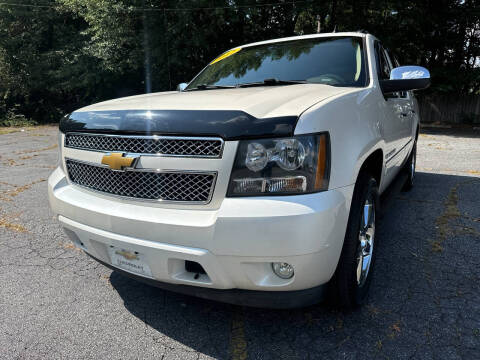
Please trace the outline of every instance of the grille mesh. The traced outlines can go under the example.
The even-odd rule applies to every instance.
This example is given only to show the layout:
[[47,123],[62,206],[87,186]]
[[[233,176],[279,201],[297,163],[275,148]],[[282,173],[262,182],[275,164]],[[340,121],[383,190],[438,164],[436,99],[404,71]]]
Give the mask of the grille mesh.
[[194,202],[200,202],[205,203],[209,201],[215,184],[215,174],[180,173],[139,171],[114,171],[105,167],[92,165],[76,161],[70,159],[66,159],[67,170],[71,181],[76,184],[98,191],[127,197],[143,199]]
[[67,147],[91,150],[108,151],[117,151],[135,153],[172,155],[183,156],[221,157],[223,142],[219,139],[205,139],[183,138],[153,137],[108,136],[102,135],[75,134],[66,134],[65,141],[65,146]]

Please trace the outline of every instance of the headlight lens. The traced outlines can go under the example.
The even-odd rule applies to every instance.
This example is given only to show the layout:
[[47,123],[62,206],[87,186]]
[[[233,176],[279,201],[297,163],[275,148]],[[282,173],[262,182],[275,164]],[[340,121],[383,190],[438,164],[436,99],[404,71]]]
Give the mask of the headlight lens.
[[268,154],[266,148],[262,144],[254,142],[255,143],[249,143],[247,147],[247,151],[246,155],[245,164],[248,169],[255,172],[262,170],[267,164],[269,159]]
[[323,191],[328,189],[330,161],[329,137],[327,133],[308,135],[302,135],[289,138],[246,140],[240,142],[232,172],[227,196],[246,196],[284,194],[299,194]]
[[278,166],[285,170],[290,171],[295,170],[301,166],[302,166],[305,159],[305,148],[299,140],[293,138],[291,139],[284,139],[280,140],[276,143],[274,156],[272,157],[276,162]]

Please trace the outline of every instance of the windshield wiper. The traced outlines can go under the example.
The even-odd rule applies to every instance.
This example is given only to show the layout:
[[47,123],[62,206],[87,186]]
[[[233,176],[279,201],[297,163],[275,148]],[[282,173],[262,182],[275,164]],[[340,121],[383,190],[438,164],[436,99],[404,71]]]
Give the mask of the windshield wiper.
[[237,87],[244,87],[263,86],[286,85],[301,84],[305,84],[310,82],[303,80],[281,80],[274,78],[267,78],[269,79],[265,79],[261,82],[243,83],[241,83],[237,84]]
[[201,84],[194,88],[184,90],[186,91],[203,90],[222,89],[226,89],[235,88],[235,86],[214,85],[203,84]]
[[262,81],[263,82],[242,83],[235,85],[217,85],[201,84],[196,87],[189,89],[183,90],[186,91],[208,90],[217,89],[228,89],[242,87],[268,86],[279,85],[284,85],[301,84],[310,83],[304,80],[281,80],[274,78],[269,78]]

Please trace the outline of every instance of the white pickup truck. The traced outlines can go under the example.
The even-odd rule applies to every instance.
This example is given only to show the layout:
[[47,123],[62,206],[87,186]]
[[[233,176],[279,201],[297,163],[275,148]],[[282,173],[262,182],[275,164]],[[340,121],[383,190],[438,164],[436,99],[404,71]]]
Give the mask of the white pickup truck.
[[339,305],[349,310],[364,303],[372,276],[378,239],[375,234],[379,196],[403,168],[409,173],[405,188],[413,186],[419,120],[417,103],[411,90],[426,88],[430,82],[429,70],[415,66],[401,66],[373,35],[355,32],[300,36],[253,43],[229,50],[211,62],[188,84],[180,84],[178,91],[149,94],[112,100],[85,107],[61,119],[59,137],[60,161],[48,182],[50,206],[74,244],[100,262],[124,274],[169,290],[237,304],[275,308],[297,307],[317,303],[329,291],[337,296]]

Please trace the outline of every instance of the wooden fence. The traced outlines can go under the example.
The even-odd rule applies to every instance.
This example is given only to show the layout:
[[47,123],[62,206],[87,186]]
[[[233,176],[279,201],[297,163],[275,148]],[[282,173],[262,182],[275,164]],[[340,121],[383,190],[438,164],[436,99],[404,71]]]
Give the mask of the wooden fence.
[[480,125],[480,95],[463,96],[447,95],[429,95],[427,96],[418,96],[421,123],[433,123],[456,124],[467,124]]

